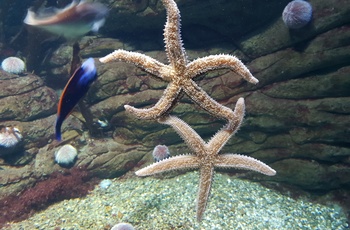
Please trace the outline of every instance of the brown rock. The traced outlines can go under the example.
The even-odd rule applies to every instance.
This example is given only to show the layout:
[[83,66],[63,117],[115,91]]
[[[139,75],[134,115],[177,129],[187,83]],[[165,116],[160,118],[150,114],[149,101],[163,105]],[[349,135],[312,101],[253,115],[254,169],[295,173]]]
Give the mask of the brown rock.
[[253,58],[265,55],[291,46],[296,46],[300,43],[311,40],[316,36],[332,29],[343,26],[350,22],[350,6],[346,0],[313,0],[309,1],[313,8],[312,22],[305,27],[297,30],[289,30],[282,20],[282,9],[277,20],[264,28],[260,33],[253,33],[250,37],[249,35],[243,38],[240,43],[239,46],[245,54]]

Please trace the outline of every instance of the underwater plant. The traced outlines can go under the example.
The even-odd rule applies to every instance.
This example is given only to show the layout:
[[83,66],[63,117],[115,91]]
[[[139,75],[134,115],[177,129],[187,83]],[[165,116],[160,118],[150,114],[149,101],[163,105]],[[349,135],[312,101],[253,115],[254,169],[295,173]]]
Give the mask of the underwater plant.
[[24,220],[36,212],[45,208],[51,204],[65,199],[81,197],[87,195],[88,191],[93,189],[95,182],[91,178],[86,168],[78,167],[70,169],[66,170],[62,173],[58,172],[53,173],[46,179],[38,182],[32,187],[25,190],[19,194],[11,195],[0,200],[0,227],[8,222]]

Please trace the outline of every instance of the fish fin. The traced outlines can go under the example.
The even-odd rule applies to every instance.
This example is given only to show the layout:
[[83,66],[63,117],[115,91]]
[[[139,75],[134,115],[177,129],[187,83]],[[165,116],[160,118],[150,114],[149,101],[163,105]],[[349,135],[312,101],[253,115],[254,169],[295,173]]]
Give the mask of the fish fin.
[[78,0],[73,0],[71,4],[68,5],[62,9],[57,9],[57,12],[55,13],[60,13],[68,10],[82,3],[82,1]]
[[103,26],[105,22],[105,18],[101,18],[103,19],[97,21],[93,23],[91,30],[92,31],[96,33],[97,31],[98,33],[99,28]]
[[27,14],[23,22],[28,25],[36,25],[36,14],[30,9],[28,9]]
[[78,0],[73,0],[71,4],[68,5],[62,9],[56,8],[57,7],[52,7],[42,8],[35,12],[30,8],[28,9],[26,17],[24,20],[24,23],[30,25],[38,25],[38,20],[45,19],[52,17],[65,11],[67,11],[80,4],[80,1]]
[[39,18],[43,18],[50,17],[56,14],[60,11],[58,8],[54,7],[48,7],[46,8],[42,8],[37,11],[36,14]]
[[71,4],[67,5],[63,8],[62,9],[54,7],[49,7],[40,9],[37,13],[37,15],[41,18],[51,17],[51,16],[62,13],[63,12],[69,10],[74,7],[80,4],[81,2],[78,0],[73,0]]
[[63,121],[60,117],[59,115],[56,120],[55,131],[55,138],[59,143],[62,139],[61,132],[61,126],[63,122]]
[[87,86],[91,84],[97,77],[97,70],[94,64],[94,60],[93,58],[89,58],[82,64],[81,68],[83,71],[83,73],[80,79],[79,80],[78,84],[82,86]]
[[62,141],[61,133],[56,133],[55,138],[57,142],[58,140],[58,142]]

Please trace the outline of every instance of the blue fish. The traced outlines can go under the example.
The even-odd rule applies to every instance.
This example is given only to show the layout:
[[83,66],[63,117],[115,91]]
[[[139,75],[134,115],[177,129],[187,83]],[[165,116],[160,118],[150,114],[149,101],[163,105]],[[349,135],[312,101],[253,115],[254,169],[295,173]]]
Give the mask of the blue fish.
[[57,116],[55,128],[55,136],[57,141],[61,141],[61,127],[63,122],[68,116],[71,112],[75,106],[80,100],[87,92],[91,85],[97,78],[97,72],[96,68],[94,64],[94,58],[89,58],[83,63],[81,67],[77,69],[69,80],[64,89],[61,95],[58,106]]

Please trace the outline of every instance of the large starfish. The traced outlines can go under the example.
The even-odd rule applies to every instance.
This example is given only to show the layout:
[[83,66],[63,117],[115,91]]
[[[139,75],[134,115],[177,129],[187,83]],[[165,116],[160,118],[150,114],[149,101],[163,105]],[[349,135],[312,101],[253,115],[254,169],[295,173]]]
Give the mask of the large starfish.
[[146,176],[177,169],[190,169],[199,168],[200,172],[200,180],[199,189],[197,197],[197,220],[201,221],[204,212],[207,204],[209,194],[211,189],[211,185],[214,171],[214,168],[236,168],[256,171],[269,176],[274,176],[277,172],[262,162],[251,157],[237,154],[219,154],[219,152],[229,139],[238,129],[243,119],[245,107],[243,98],[240,98],[237,103],[233,113],[235,118],[232,125],[226,125],[220,130],[206,143],[203,140],[190,126],[180,119],[174,116],[168,116],[158,119],[160,123],[171,125],[187,144],[188,146],[194,153],[193,155],[182,155],[169,158],[153,164],[140,170],[136,171],[136,175],[141,176]]
[[169,83],[162,96],[159,100],[153,107],[145,109],[138,109],[129,105],[125,105],[125,109],[140,119],[155,119],[159,118],[165,114],[170,112],[181,96],[183,91],[191,99],[201,107],[213,115],[230,121],[235,118],[232,110],[220,104],[213,99],[192,80],[197,76],[211,70],[226,68],[230,69],[238,74],[244,79],[254,84],[258,83],[258,79],[254,78],[244,64],[236,57],[229,55],[212,55],[197,59],[189,63],[182,43],[180,31],[180,16],[178,8],[176,4],[173,0],[163,0],[167,13],[167,19],[164,31],[164,37],[167,56],[170,64],[166,65],[146,55],[135,52],[131,52],[123,50],[117,50],[110,54],[100,59],[101,62],[106,63],[114,60],[131,63],[141,68],[156,77]]

